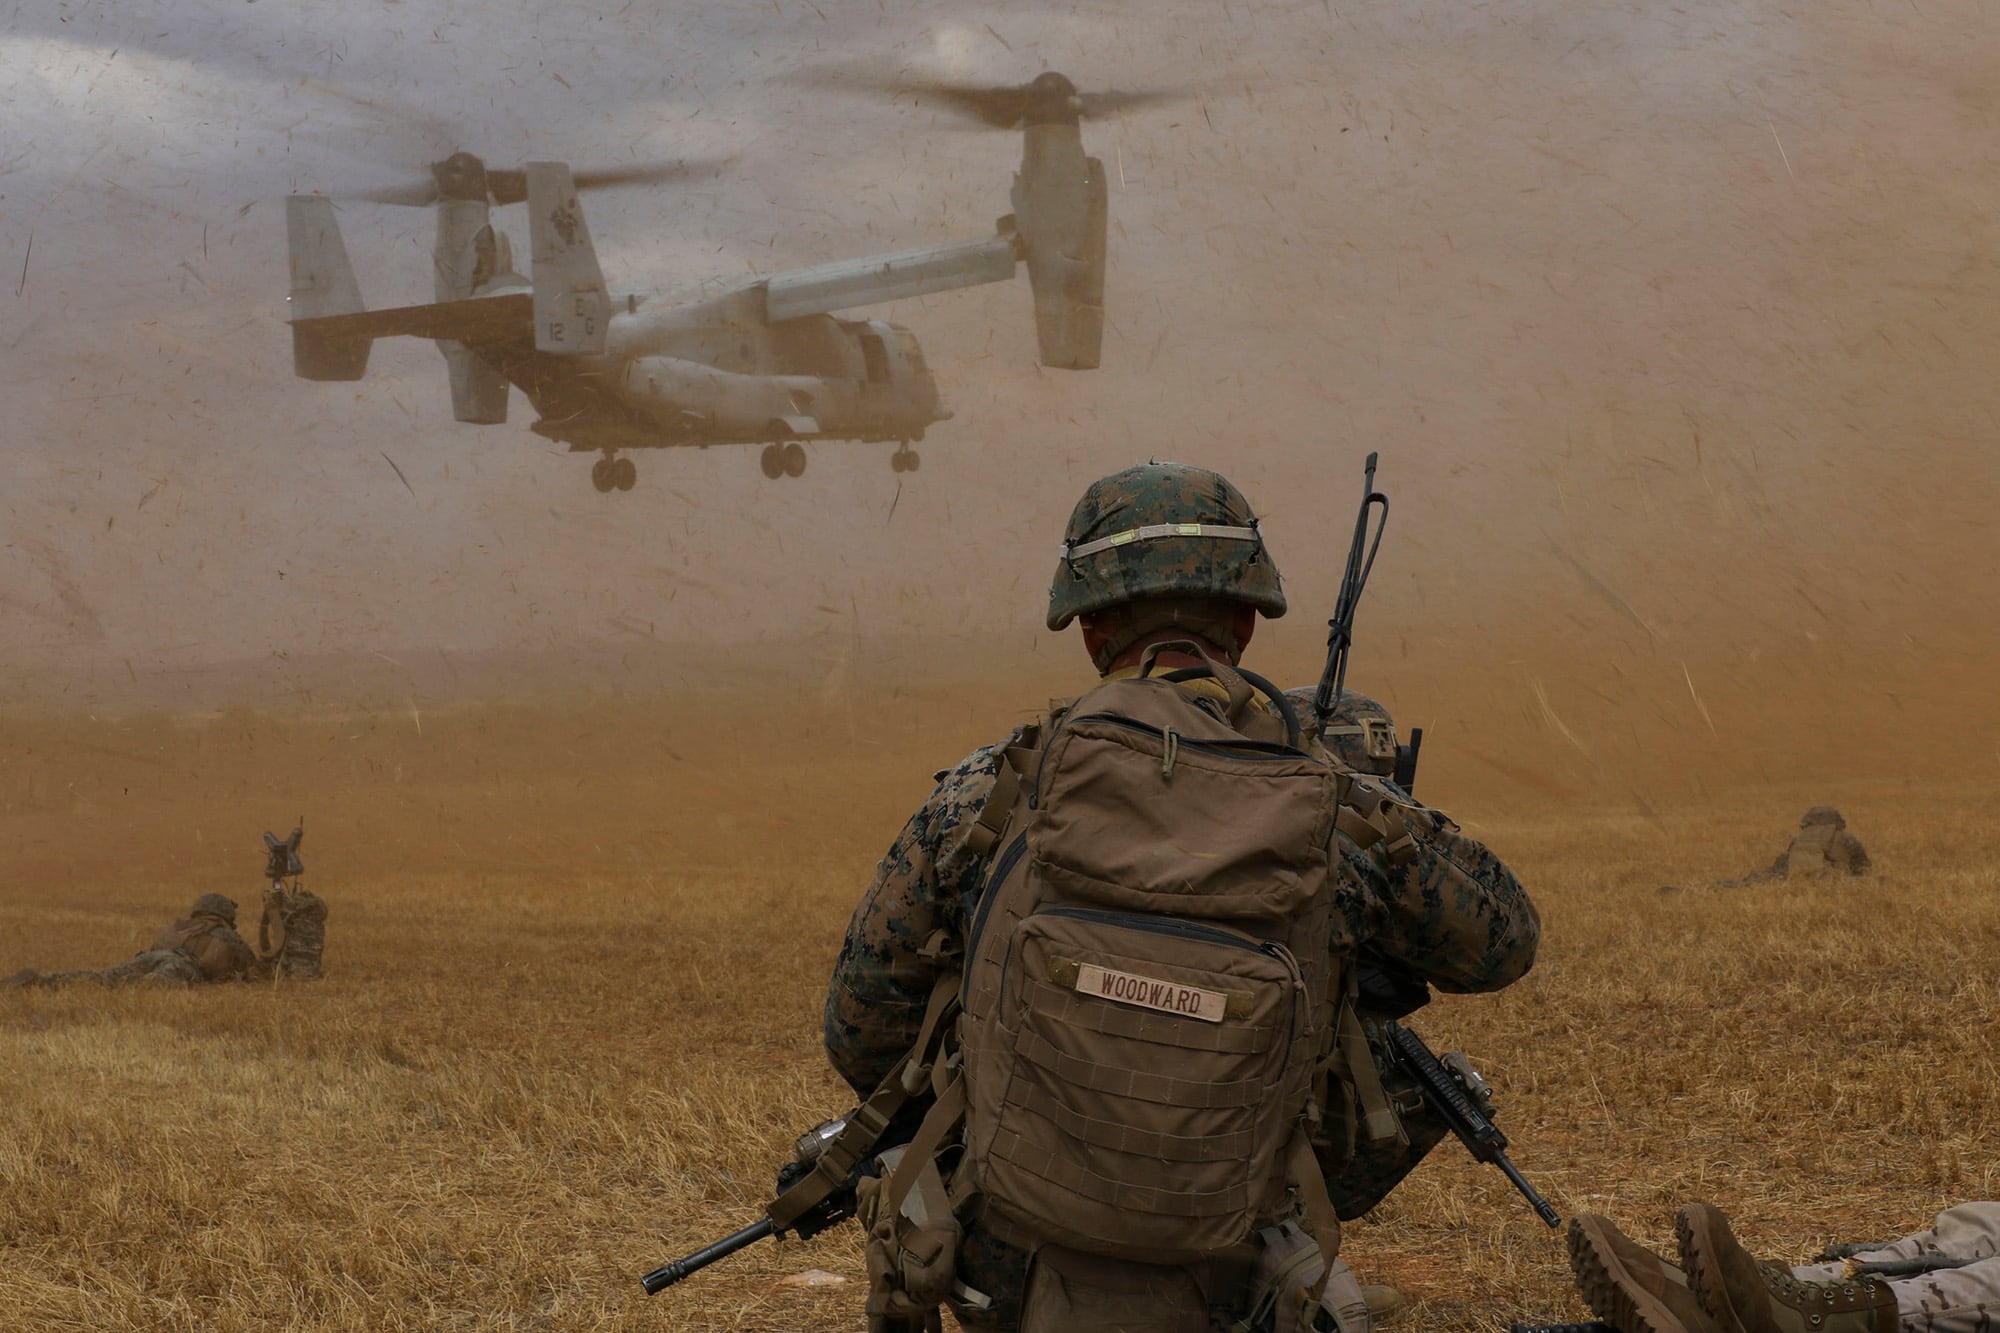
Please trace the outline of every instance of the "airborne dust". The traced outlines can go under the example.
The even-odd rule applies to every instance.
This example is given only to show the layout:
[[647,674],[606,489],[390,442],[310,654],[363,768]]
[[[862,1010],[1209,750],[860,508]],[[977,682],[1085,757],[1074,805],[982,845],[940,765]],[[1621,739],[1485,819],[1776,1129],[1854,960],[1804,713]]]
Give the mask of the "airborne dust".
[[[9,409],[0,623],[10,702],[94,708],[461,703],[467,693],[653,693],[755,661],[760,684],[971,681],[1067,683],[1074,651],[1039,630],[1040,601],[1063,513],[1088,478],[1150,454],[1223,468],[1260,504],[1295,600],[1293,618],[1266,628],[1266,660],[1311,671],[1365,450],[1380,449],[1395,520],[1364,615],[1354,677],[1430,725],[1440,773],[1474,750],[1565,773],[1560,789],[1646,784],[1691,764],[1725,786],[1811,769],[1893,768],[1992,779],[2000,758],[1984,691],[1993,656],[1996,216],[2000,216],[2000,15],[1971,0],[1915,8],[1369,4],[1010,7],[749,3],[676,14],[520,4],[60,4],[15,6],[1,49],[11,135],[0,161],[0,316]],[[932,110],[800,88],[788,72],[851,59],[997,82],[1057,66],[1090,87],[1186,87],[1186,100],[1085,129],[1113,179],[1106,367],[1088,375],[1036,369],[1023,282],[892,307],[921,336],[957,418],[934,429],[922,474],[892,474],[885,446],[819,445],[801,482],[767,483],[743,448],[641,455],[641,490],[608,498],[527,428],[452,424],[439,358],[418,342],[383,343],[360,385],[311,385],[288,377],[281,195],[387,184],[458,145],[503,161],[733,158],[716,179],[587,201],[609,277],[693,292],[777,268],[983,233],[1004,207],[1016,136],[965,131]],[[426,299],[430,220],[422,210],[350,205],[343,226],[370,304]]]
[[[115,962],[205,888],[254,903],[259,831],[306,813],[308,884],[329,898],[328,980],[306,990],[25,996],[0,1015],[0,1303],[33,1327],[632,1327],[637,1272],[754,1215],[777,1153],[845,1095],[819,1061],[815,1020],[823,975],[869,866],[938,768],[1084,678],[1081,652],[1040,628],[1062,518],[1090,478],[1152,455],[1225,470],[1261,510],[1294,610],[1262,628],[1252,658],[1287,681],[1316,673],[1367,450],[1394,502],[1349,678],[1428,731],[1420,788],[1520,867],[1548,914],[1545,957],[1520,988],[1426,1011],[1438,1047],[1463,1044],[1496,1080],[1520,1161],[1566,1210],[1600,1207],[1658,1239],[1689,1188],[1711,1191],[1785,1251],[1900,1228],[1955,1197],[1993,1197],[1990,1013],[2000,728],[1993,713],[2000,393],[2000,10],[1979,0],[1649,3],[1131,0],[1064,7],[800,0],[661,5],[449,0],[13,0],[0,29],[0,971]],[[1184,100],[1084,128],[1110,179],[1109,328],[1101,371],[1040,371],[1023,281],[886,307],[918,334],[951,408],[906,476],[883,445],[817,444],[803,479],[766,482],[749,447],[641,454],[637,490],[608,497],[526,426],[457,426],[433,348],[384,342],[358,385],[291,378],[282,196],[384,187],[459,147],[499,164],[728,160],[711,179],[585,198],[607,278],[693,295],[783,268],[985,234],[1006,205],[1017,136],[963,131],[928,107],[836,97],[790,76],[849,60],[995,82],[1059,68],[1087,88],[1186,88]],[[1413,1296],[1405,1327],[1473,1329],[1579,1313],[1559,1251],[1493,1175],[1445,1152],[1352,1240],[1357,1264]],[[782,1329],[852,1323],[858,1287],[789,1295],[769,1283],[809,1265],[861,1275],[853,1236],[746,1253],[697,1295],[644,1307],[648,1327]],[[1654,893],[1767,865],[1801,809],[1837,802],[1877,859],[1876,878],[1767,896]],[[371,306],[427,299],[431,221],[424,211],[347,203],[341,225]]]

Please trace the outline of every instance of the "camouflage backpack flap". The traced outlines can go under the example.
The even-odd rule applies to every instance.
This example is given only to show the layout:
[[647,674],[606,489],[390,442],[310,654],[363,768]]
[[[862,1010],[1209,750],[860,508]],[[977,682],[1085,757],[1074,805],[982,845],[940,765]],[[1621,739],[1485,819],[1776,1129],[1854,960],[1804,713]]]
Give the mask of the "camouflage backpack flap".
[[955,1190],[983,1196],[982,1225],[1017,1245],[1050,1244],[1154,1264],[1194,1263],[1238,1245],[1289,1208],[1286,1174],[1312,1081],[1331,1051],[1330,848],[1339,782],[1332,766],[1286,745],[1244,736],[1217,701],[1187,687],[1144,678],[1108,682],[1080,698],[1045,729],[1046,744],[1012,751],[995,799],[1012,799],[1007,819],[981,818],[1002,842],[969,931],[961,1055],[967,1092],[965,1155]]

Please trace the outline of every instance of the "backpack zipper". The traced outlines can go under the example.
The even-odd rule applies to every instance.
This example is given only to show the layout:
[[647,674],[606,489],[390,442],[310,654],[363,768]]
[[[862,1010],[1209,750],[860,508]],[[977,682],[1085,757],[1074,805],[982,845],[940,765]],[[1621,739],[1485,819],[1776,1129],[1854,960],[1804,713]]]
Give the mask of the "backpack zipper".
[[[1163,773],[1170,778],[1171,768],[1178,751],[1186,749],[1221,757],[1260,761],[1294,760],[1302,758],[1319,762],[1306,752],[1281,743],[1261,741],[1245,738],[1239,741],[1219,742],[1192,740],[1169,729],[1163,732],[1160,728],[1115,714],[1101,713],[1080,716],[1067,715],[1052,733],[1044,750],[1045,755],[1052,751],[1057,736],[1073,722],[1101,722],[1160,740],[1164,748]],[[1045,762],[1037,767],[1035,786],[1030,794],[1029,808],[1038,809],[1042,792],[1042,780],[1048,769]]]
[[[1274,941],[1257,941],[1227,930],[1178,919],[1073,907],[1052,907],[1035,912],[1030,916],[1054,916],[1094,922],[1130,930],[1229,946],[1271,957],[1285,967],[1295,995],[1303,996],[1306,992],[1304,977],[1295,958],[1288,949]],[[1301,1019],[1296,1003],[1290,1014],[1294,1033]],[[1006,984],[1006,966],[1003,961],[1000,985],[1003,992]]]
[[1173,918],[1075,907],[1054,907],[1041,910],[1034,915],[1056,916],[1102,923],[1133,930],[1226,945],[1263,953],[1290,961],[1288,952],[1274,942],[1255,940],[1225,929]]
[[1018,835],[1005,847],[994,865],[978,903],[965,945],[966,977],[971,977],[971,962],[975,955],[978,943],[1000,886],[1027,850],[1027,836],[1023,833]]

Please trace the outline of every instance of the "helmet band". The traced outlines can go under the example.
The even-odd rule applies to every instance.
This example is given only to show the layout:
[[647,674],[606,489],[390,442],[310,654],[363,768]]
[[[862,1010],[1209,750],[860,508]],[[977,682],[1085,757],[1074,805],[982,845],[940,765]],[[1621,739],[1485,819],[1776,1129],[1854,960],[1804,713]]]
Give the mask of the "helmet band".
[[1064,544],[1058,553],[1063,560],[1073,560],[1137,542],[1173,537],[1196,537],[1261,542],[1261,535],[1255,526],[1230,526],[1196,523],[1149,525],[1127,530],[1099,539],[1075,545]]

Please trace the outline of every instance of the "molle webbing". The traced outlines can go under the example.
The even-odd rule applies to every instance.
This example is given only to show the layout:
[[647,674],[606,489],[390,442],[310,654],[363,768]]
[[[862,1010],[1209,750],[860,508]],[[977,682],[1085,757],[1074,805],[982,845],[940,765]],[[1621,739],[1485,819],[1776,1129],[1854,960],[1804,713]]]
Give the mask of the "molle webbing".
[[1140,1129],[1125,1122],[1093,1117],[1066,1105],[1043,1089],[1029,1084],[1012,1094],[1015,1104],[1051,1123],[1077,1140],[1105,1150],[1177,1162],[1200,1162],[1222,1157],[1249,1157],[1255,1146],[1255,1135],[1243,1130],[1214,1134],[1178,1134]]
[[1114,1207],[1120,1211],[1182,1216],[1193,1219],[1223,1217],[1240,1212],[1252,1204],[1250,1182],[1239,1179],[1214,1190],[1198,1191],[1110,1179],[1087,1168],[1076,1170],[1073,1162],[1044,1145],[1029,1143],[1019,1135],[1003,1132],[994,1142],[990,1151],[994,1159],[1008,1162],[1035,1176],[1046,1178],[1060,1169],[1066,1193]]
[[1024,1032],[1017,1037],[1019,1058],[1061,1081],[1079,1088],[1183,1110],[1251,1108],[1261,1105],[1273,1090],[1259,1081],[1247,1080],[1230,1084],[1178,1078],[1169,1074],[1111,1067],[1094,1058],[1082,1058],[1062,1053],[1038,1033]]

